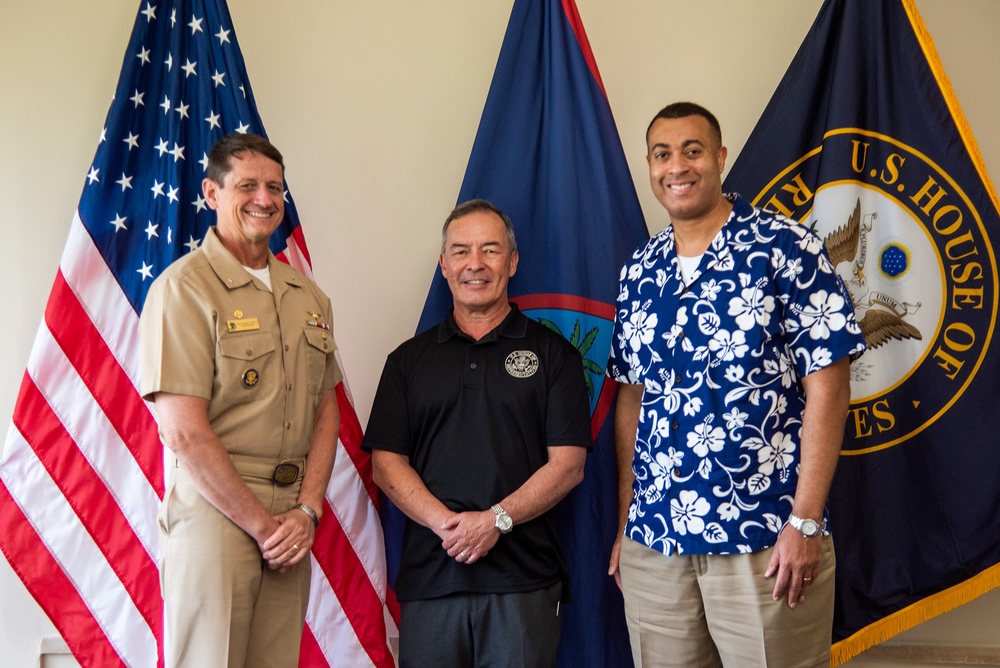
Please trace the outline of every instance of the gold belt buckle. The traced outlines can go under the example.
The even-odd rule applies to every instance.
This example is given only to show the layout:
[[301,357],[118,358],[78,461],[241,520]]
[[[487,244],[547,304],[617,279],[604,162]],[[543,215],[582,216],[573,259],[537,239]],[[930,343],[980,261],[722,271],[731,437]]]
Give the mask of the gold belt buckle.
[[272,475],[272,482],[279,486],[286,486],[292,484],[297,480],[299,472],[299,466],[292,464],[278,464],[275,468]]

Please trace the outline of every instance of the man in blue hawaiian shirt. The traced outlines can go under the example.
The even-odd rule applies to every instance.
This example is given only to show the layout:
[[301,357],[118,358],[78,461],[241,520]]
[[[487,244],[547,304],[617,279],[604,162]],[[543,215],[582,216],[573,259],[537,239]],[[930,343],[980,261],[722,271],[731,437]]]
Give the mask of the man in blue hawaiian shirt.
[[681,102],[659,111],[646,133],[652,191],[670,215],[670,225],[633,254],[622,270],[609,375],[620,383],[615,425],[620,475],[620,528],[608,569],[622,585],[635,666],[829,666],[835,559],[826,521],[826,501],[839,454],[850,398],[850,361],[866,348],[849,298],[818,237],[794,221],[755,208],[739,196],[722,194],[721,177],[727,154],[716,117],[696,104]]

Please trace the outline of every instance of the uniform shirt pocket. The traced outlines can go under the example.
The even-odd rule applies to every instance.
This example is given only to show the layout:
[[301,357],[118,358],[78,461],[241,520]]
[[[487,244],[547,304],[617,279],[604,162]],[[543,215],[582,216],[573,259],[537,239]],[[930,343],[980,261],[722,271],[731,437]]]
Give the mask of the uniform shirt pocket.
[[221,393],[223,401],[233,404],[253,401],[267,395],[266,388],[271,387],[278,381],[277,370],[274,360],[275,343],[269,332],[247,332],[238,334],[225,334],[219,341],[220,351],[216,390]]
[[306,327],[303,331],[307,343],[305,351],[307,376],[307,387],[309,392],[313,394],[321,394],[324,389],[323,385],[328,363],[328,356],[332,354],[335,349],[332,338],[325,330],[310,327]]

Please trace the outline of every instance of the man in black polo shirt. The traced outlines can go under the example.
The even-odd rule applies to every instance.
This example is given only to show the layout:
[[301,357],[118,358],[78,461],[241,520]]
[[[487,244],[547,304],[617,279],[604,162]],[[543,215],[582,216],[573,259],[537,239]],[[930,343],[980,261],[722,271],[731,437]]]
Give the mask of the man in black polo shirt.
[[375,482],[406,515],[401,564],[394,591],[401,604],[400,666],[552,666],[559,633],[559,605],[567,575],[551,517],[547,512],[582,480],[586,453],[591,446],[588,401],[580,355],[564,338],[523,315],[507,299],[507,283],[517,269],[518,255],[511,222],[497,207],[481,199],[460,204],[445,221],[440,267],[453,295],[454,307],[442,323],[404,343],[388,356],[375,398],[363,448],[372,452]]

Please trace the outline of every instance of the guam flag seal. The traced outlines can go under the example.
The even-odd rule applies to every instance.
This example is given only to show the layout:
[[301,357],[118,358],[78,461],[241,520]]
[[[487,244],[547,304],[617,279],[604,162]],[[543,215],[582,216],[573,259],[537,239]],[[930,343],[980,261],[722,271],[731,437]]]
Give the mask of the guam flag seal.
[[995,411],[1000,385],[1000,352],[991,346],[998,309],[998,275],[994,247],[1000,238],[1000,207],[973,137],[912,0],[827,0],[727,179],[725,188],[740,192],[757,205],[777,211],[813,228],[822,238],[851,295],[869,351],[852,365],[852,400],[843,449],[829,504],[838,562],[833,660],[840,663],[871,646],[1000,585],[1000,472],[994,463],[999,422]]

